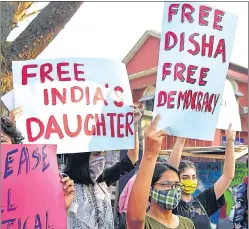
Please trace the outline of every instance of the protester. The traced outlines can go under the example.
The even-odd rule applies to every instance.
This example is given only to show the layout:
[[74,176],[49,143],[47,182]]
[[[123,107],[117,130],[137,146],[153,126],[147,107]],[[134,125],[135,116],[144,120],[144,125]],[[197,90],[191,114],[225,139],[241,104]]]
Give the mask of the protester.
[[105,164],[104,152],[92,152],[73,154],[68,154],[67,157],[66,166],[64,173],[70,176],[74,180],[76,192],[75,198],[71,206],[68,211],[68,229],[80,228],[89,229],[114,229],[114,222],[111,201],[111,195],[108,186],[117,181],[121,176],[135,168],[134,166],[138,159],[139,146],[138,137],[138,127],[137,125],[142,115],[140,111],[135,107],[134,111],[135,133],[135,149],[128,151],[128,155],[119,162],[114,165],[114,166],[104,170]]
[[[194,225],[192,221],[186,218],[172,214],[172,210],[177,206],[180,200],[182,187],[177,171],[175,168],[168,164],[156,164],[157,158],[161,149],[161,145],[166,133],[162,131],[156,132],[156,127],[160,117],[158,115],[148,129],[145,135],[145,143],[144,154],[129,198],[127,216],[127,225],[129,229],[167,229],[171,228],[178,229],[193,229]],[[152,201],[151,202],[150,209],[146,215],[146,209],[150,193]]]
[[2,118],[1,116],[1,143],[4,144],[22,144],[22,142],[24,139],[21,132],[17,130],[17,129],[15,126],[8,117],[3,116]]
[[[248,176],[246,176],[245,178],[244,176],[243,182],[238,186],[236,202],[233,220],[234,225],[234,229],[248,229],[248,187]],[[248,167],[248,158],[247,160],[247,169]]]
[[127,228],[126,223],[126,218],[128,203],[129,198],[131,190],[135,181],[136,175],[135,173],[129,180],[123,190],[119,198],[119,203],[118,210],[120,214],[120,225],[122,229],[126,229]]
[[[13,122],[7,117],[3,116],[2,118],[1,116],[1,144],[22,144],[22,140],[24,140],[24,137],[23,137],[21,132],[17,130],[17,129]],[[65,201],[65,207],[67,210],[70,206],[74,198],[75,194],[74,183],[69,177],[66,177],[62,179],[61,182],[63,184],[63,188]]]
[[[126,218],[128,203],[129,198],[134,182],[135,182],[136,174],[128,181],[128,182],[122,192],[119,199],[119,207],[118,212],[119,210],[121,220],[120,221],[121,228],[127,228],[126,225]],[[184,144],[182,144],[181,138],[177,138],[177,140],[173,148],[173,151],[176,151],[181,152],[183,148]],[[163,164],[167,163],[167,161],[160,157],[158,157],[157,160],[157,164]],[[150,205],[150,201],[149,201],[147,206],[147,210],[148,210]],[[179,154],[178,152],[177,154]]]
[[[226,148],[224,166],[223,173],[222,175],[215,184],[198,194],[197,196],[193,197],[192,194],[196,191],[198,182],[197,179],[197,173],[195,165],[191,162],[186,160],[180,163],[181,155],[178,151],[173,152],[170,156],[169,163],[179,169],[178,169],[182,185],[184,183],[184,188],[181,200],[179,204],[176,209],[173,210],[174,214],[180,215],[189,218],[193,220],[196,229],[210,229],[210,224],[209,217],[216,212],[217,212],[220,207],[224,206],[225,202],[224,193],[229,186],[234,176],[235,172],[235,155],[234,144],[236,132],[232,131],[232,127],[230,123],[228,130],[226,132]],[[185,139],[181,138],[182,143],[184,145]]]

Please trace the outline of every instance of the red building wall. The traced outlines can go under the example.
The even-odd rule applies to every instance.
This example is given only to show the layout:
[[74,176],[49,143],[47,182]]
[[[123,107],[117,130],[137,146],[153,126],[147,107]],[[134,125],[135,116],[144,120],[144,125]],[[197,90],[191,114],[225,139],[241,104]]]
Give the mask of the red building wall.
[[[126,65],[128,74],[131,75],[153,68],[157,67],[158,63],[159,51],[160,43],[160,39],[151,36],[149,37]],[[130,85],[132,90],[134,103],[138,102],[138,101],[143,95],[144,90],[149,86],[152,86],[156,84],[156,73],[142,77],[136,79],[130,80]],[[233,70],[229,70],[228,75],[237,81],[239,91],[240,91],[245,95],[240,98],[240,106],[248,106],[248,77],[244,74],[237,72]],[[185,146],[188,147],[195,147],[216,146],[220,146],[222,141],[222,136],[224,136],[225,132],[217,129],[215,134],[215,138],[213,142],[197,140],[193,139],[188,139]],[[243,132],[237,133],[237,136],[244,138],[246,144],[248,144],[248,115],[246,115],[241,117],[242,124],[242,128]],[[172,149],[175,141],[175,137],[167,136],[163,143],[163,149]]]
[[132,74],[156,67],[158,64],[159,50],[160,44],[160,40],[157,38],[153,37],[149,37],[147,40],[140,49],[132,58],[127,64],[126,66],[127,68],[128,75],[132,75]]

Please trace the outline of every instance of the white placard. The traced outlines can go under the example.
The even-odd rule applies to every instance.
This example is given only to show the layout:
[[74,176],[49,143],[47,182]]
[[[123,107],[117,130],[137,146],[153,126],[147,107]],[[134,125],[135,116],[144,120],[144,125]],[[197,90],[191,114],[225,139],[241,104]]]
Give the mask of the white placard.
[[207,6],[201,3],[191,2],[164,2],[164,10],[162,32],[161,38],[154,108],[154,116],[160,114],[161,118],[157,128],[167,131],[169,135],[171,135],[203,140],[213,141],[222,99],[222,95],[230,59],[236,27],[237,19],[234,15],[212,7]]
[[229,80],[226,80],[225,86],[223,94],[223,98],[222,103],[220,110],[217,126],[218,129],[227,130],[230,123],[232,124],[232,129],[236,131],[241,131],[241,120],[239,110],[239,105],[236,99],[232,85]]
[[34,60],[13,62],[12,66],[13,70],[14,90],[15,106],[18,107],[22,106],[24,114],[17,119],[17,126],[26,138],[25,142],[39,144],[58,144],[58,153],[72,153],[104,150],[130,149],[134,147],[134,128],[133,115],[131,106],[133,102],[125,64],[105,59],[75,58],[69,59],[58,59]]
[[11,111],[15,108],[14,99],[14,90],[12,90],[10,91],[3,96],[1,98],[2,101],[8,110]]

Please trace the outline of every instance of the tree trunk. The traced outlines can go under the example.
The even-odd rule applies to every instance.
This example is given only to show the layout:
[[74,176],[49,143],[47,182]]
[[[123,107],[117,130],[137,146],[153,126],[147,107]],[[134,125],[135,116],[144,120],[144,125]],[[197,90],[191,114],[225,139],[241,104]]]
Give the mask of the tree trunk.
[[6,40],[11,31],[17,26],[17,24],[22,18],[25,14],[27,9],[31,6],[33,2],[32,1],[30,2],[1,2],[1,46],[3,42],[6,42]]
[[84,2],[52,2],[47,5],[29,25],[9,46],[7,46],[3,53],[3,57],[1,65],[1,93],[4,94],[11,90],[13,87],[11,67],[12,61],[24,60],[35,59],[49,44],[58,34],[62,30],[66,24],[72,17],[82,4]]

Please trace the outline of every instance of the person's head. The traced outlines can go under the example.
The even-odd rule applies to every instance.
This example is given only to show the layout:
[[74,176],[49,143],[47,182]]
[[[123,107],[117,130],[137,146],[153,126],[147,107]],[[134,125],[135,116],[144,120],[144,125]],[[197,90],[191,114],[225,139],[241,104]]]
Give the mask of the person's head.
[[181,160],[178,170],[178,173],[180,177],[181,182],[184,186],[183,194],[190,195],[192,194],[196,191],[197,187],[197,176],[196,167],[194,163],[190,161],[186,160]]
[[1,117],[1,143],[4,144],[21,144],[24,139],[21,132],[17,130],[17,129],[13,123],[12,123],[8,117]]
[[157,204],[164,210],[171,210],[175,208],[176,208],[180,201],[181,197],[182,186],[180,182],[180,180],[177,169],[172,166],[166,162],[167,161],[160,158],[157,162],[156,167],[155,165],[154,173],[152,178],[151,187],[152,192],[151,193],[151,200]]
[[92,184],[93,185],[94,183],[103,172],[105,165],[105,160],[104,153],[102,152],[85,152],[87,153],[82,153],[68,154],[67,156],[66,167],[64,171],[75,183],[78,183],[88,185]]

